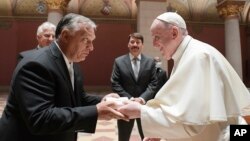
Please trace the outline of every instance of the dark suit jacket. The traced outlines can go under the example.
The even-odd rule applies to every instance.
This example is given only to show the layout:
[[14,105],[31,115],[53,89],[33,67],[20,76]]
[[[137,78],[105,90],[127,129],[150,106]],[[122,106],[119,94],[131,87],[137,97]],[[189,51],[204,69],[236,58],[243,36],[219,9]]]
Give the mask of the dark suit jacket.
[[37,46],[36,48],[28,50],[23,51],[19,53],[17,57],[17,61],[20,62],[20,60],[24,58],[26,56],[33,56],[29,54],[32,54],[39,49],[41,49]]
[[157,81],[155,65],[153,58],[150,58],[142,54],[141,57],[139,74],[138,75],[138,80],[136,81],[133,71],[130,58],[129,59],[129,54],[126,54],[115,59],[115,61],[113,66],[112,77],[111,75],[112,90],[117,93],[122,97],[129,97],[127,98],[136,97],[141,97],[146,101],[153,98],[157,88]]
[[156,68],[156,72],[158,80],[157,90],[158,92],[160,88],[167,82],[168,78],[166,72],[166,71],[161,68]]
[[88,95],[83,91],[83,81],[79,68],[74,63],[75,84],[73,92],[69,74],[65,62],[61,53],[53,42],[50,47],[40,49],[31,54],[27,57],[24,57],[18,64],[14,72],[11,83],[10,94],[0,122],[0,141],[56,141],[54,140],[63,141],[72,141],[76,140],[76,131],[82,131],[91,133],[95,132],[97,117],[97,110],[95,105],[102,99],[96,96]]
[[28,50],[20,52],[17,57],[17,61],[20,62],[20,60],[24,58],[26,56],[33,56],[29,54],[33,54],[35,50],[36,51],[39,49],[36,48],[34,49]]

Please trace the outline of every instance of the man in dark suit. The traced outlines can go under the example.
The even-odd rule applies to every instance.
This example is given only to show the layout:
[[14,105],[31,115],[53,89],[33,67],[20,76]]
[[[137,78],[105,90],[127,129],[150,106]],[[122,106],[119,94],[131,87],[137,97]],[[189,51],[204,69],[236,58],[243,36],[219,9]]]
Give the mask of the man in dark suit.
[[[108,101],[100,101],[103,99],[99,96],[87,95],[83,89],[83,80],[81,74],[81,72],[76,63],[84,60],[94,48],[92,43],[95,38],[95,30],[96,26],[94,22],[83,16],[75,14],[66,14],[58,24],[56,31],[56,40],[48,47],[40,49],[36,51],[28,56],[23,58],[18,64],[13,74],[10,89],[10,94],[8,98],[7,103],[2,115],[0,122],[0,141],[7,141],[77,141],[77,131],[94,133],[96,127],[97,119],[104,120],[108,120],[114,118],[119,119],[124,118],[124,116],[112,108],[116,106],[114,102]],[[119,96],[116,94],[109,94],[103,98],[110,96]]]
[[43,22],[37,29],[36,40],[37,38],[38,46],[37,44],[36,48],[29,50],[23,51],[20,53],[19,53],[17,58],[18,62],[25,56],[28,56],[28,54],[32,53],[38,49],[49,46],[54,40],[55,36],[55,34],[56,26],[53,24],[49,22]]
[[[117,93],[122,97],[127,97],[132,100],[140,103],[145,104],[148,100],[153,98],[156,92],[157,88],[157,81],[155,65],[154,59],[146,56],[141,53],[143,48],[143,36],[138,33],[134,33],[129,35],[129,40],[128,45],[129,53],[119,57],[115,59],[113,67],[112,75],[111,76],[112,90]],[[129,140],[134,123],[134,118],[128,122],[120,120],[117,121],[118,127],[118,137],[119,141],[129,141]],[[144,138],[143,131],[142,131],[140,119],[136,119],[138,127],[139,133],[142,139]]]
[[158,81],[157,87],[157,91],[159,91],[162,86],[166,83],[168,79],[166,71],[163,69],[162,69],[161,65],[162,67],[162,62],[160,58],[157,56],[155,57],[154,58],[155,61],[156,65],[155,63],[157,77]]

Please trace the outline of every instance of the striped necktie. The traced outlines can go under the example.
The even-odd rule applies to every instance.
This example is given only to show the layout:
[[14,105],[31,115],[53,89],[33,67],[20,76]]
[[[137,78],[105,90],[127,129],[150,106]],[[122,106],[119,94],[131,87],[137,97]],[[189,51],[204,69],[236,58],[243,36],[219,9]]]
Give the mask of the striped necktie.
[[140,60],[136,57],[134,57],[133,60],[134,68],[133,69],[136,80],[138,79],[139,70],[138,63],[137,61]]

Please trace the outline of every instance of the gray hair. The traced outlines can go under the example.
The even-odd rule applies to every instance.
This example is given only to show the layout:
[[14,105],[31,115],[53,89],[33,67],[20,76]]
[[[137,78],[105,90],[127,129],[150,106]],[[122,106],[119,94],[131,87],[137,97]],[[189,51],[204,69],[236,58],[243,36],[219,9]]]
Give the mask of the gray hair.
[[56,29],[55,37],[58,38],[61,33],[62,30],[66,28],[67,29],[71,30],[72,31],[77,31],[79,28],[79,23],[85,24],[86,28],[91,28],[96,29],[97,26],[96,25],[92,20],[84,16],[72,13],[68,13],[70,14],[65,15],[59,22]]
[[178,27],[178,28],[181,32],[183,36],[189,35],[188,34],[188,33],[187,29],[183,28],[182,28],[175,24],[170,23],[160,20],[160,21],[164,23],[165,27],[169,29],[170,28],[173,26],[174,26]]
[[46,30],[51,30],[55,31],[56,30],[56,26],[53,24],[49,22],[45,22],[43,23],[38,27],[37,31],[37,35],[39,35],[45,31]]

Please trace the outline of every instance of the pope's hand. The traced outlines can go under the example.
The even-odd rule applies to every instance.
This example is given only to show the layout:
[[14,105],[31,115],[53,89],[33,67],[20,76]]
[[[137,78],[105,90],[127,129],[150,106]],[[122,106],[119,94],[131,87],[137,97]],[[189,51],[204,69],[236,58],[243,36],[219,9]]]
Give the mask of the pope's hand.
[[137,102],[133,101],[128,101],[124,102],[124,105],[119,108],[118,107],[118,111],[128,117],[129,119],[140,118],[141,112],[141,104]]
[[114,109],[118,106],[116,102],[112,101],[103,101],[101,102],[96,105],[98,114],[98,119],[101,120],[119,119],[124,119],[122,120],[128,121],[129,119],[123,114],[116,110]]

